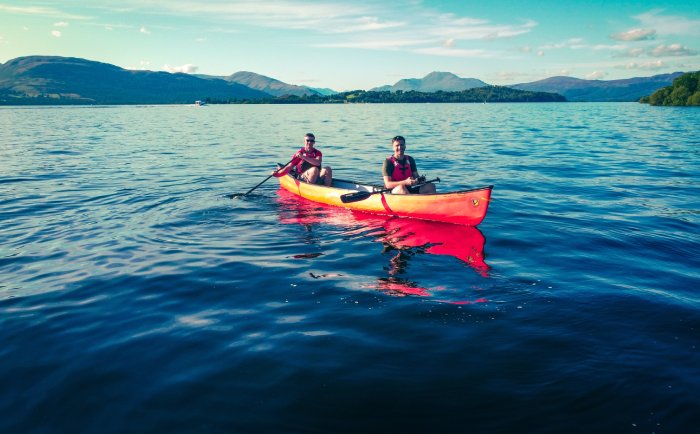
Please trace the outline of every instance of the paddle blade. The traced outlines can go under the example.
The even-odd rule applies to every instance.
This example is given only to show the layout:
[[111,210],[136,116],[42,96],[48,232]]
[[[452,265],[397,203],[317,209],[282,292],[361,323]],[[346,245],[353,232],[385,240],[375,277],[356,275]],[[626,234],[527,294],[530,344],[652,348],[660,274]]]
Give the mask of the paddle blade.
[[358,192],[345,194],[340,196],[342,203],[350,203],[360,201],[365,199],[371,196],[373,194],[372,193],[364,191],[360,191]]

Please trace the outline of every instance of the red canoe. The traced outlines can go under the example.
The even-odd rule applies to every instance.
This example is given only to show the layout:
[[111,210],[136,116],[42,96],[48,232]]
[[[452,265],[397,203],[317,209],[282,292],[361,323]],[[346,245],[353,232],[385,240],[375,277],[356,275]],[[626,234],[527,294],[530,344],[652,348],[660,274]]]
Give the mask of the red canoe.
[[[355,183],[357,182],[334,179],[330,187],[310,184],[296,179],[289,174],[279,178],[280,186],[292,193],[310,200],[321,203],[370,213],[446,222],[450,223],[475,226],[481,223],[486,214],[493,186],[448,193],[395,195],[389,193],[379,192],[384,187]],[[341,196],[358,192],[368,192],[373,194],[362,200],[345,203],[341,200]]]

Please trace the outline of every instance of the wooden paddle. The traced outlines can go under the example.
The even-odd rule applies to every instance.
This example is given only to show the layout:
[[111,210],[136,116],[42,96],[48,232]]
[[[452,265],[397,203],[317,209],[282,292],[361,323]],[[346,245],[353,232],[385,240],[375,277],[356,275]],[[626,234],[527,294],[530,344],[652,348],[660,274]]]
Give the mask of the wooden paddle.
[[[342,203],[351,203],[356,202],[367,199],[369,197],[375,194],[388,193],[393,189],[382,189],[374,192],[362,191],[351,193],[344,194],[340,196]],[[441,182],[439,177],[432,180],[426,181],[415,185],[411,187],[421,186],[428,183],[435,182]]]
[[283,168],[294,161],[294,158],[282,166],[266,178],[261,182],[249,190],[245,193],[239,193],[229,194],[228,196],[229,198],[240,197],[244,197],[250,193],[268,180],[276,173]]

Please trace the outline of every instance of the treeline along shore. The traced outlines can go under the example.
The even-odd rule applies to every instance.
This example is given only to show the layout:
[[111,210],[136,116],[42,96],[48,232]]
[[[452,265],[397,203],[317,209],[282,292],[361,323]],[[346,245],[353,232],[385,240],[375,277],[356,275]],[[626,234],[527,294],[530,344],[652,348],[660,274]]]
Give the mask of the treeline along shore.
[[207,102],[213,104],[327,104],[350,103],[477,103],[532,102],[564,102],[568,100],[563,96],[555,93],[523,91],[505,87],[495,86],[488,86],[456,92],[447,92],[443,91],[431,92],[407,91],[368,91],[360,90],[345,92],[327,96],[317,95],[287,95],[274,98],[252,99],[223,99],[207,98]]

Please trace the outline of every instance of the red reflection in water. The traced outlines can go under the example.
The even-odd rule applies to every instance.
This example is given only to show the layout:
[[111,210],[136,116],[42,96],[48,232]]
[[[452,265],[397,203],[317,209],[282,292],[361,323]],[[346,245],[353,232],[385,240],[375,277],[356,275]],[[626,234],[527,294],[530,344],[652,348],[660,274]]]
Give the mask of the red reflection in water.
[[[399,251],[390,261],[389,278],[380,278],[373,287],[390,295],[403,296],[434,296],[433,292],[440,289],[430,290],[397,276],[405,271],[410,258],[416,249],[428,254],[453,256],[471,267],[484,277],[488,277],[489,266],[484,262],[483,251],[485,240],[484,236],[476,227],[457,225],[447,223],[406,218],[398,218],[375,215],[322,204],[304,199],[280,188],[278,201],[283,205],[279,220],[285,224],[311,225],[320,223],[350,228],[374,237],[388,247]],[[461,301],[455,303],[464,304],[487,301],[481,298],[473,301]]]

